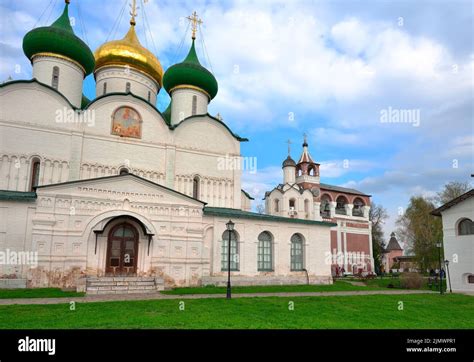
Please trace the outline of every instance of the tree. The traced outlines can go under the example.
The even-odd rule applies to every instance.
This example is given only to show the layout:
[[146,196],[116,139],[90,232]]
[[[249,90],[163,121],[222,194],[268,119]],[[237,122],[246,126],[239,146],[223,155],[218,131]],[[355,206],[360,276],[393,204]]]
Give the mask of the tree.
[[376,272],[380,270],[384,246],[383,240],[384,238],[384,234],[382,229],[382,225],[383,225],[388,216],[386,209],[379,205],[372,203],[369,213],[369,219],[372,224],[372,242],[373,254],[375,270]]
[[403,236],[410,246],[420,270],[424,272],[429,269],[439,267],[439,252],[435,244],[442,240],[442,227],[441,218],[429,214],[435,207],[433,201],[427,198],[420,196],[415,196],[410,199],[409,204],[405,212],[397,221],[399,228],[399,234]]
[[461,182],[453,181],[448,183],[447,183],[442,191],[438,192],[435,200],[439,206],[445,204],[470,190],[471,186],[469,182]]

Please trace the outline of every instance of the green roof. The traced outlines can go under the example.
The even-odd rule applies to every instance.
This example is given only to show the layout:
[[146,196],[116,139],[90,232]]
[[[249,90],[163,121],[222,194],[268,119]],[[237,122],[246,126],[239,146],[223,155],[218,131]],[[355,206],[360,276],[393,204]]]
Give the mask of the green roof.
[[244,194],[245,196],[251,200],[256,200],[248,194],[245,190],[241,189],[241,190]]
[[191,49],[183,62],[171,66],[165,73],[163,79],[163,85],[169,95],[172,89],[180,85],[191,85],[202,89],[208,93],[211,99],[215,97],[218,91],[218,84],[212,73],[201,65],[197,56],[195,48],[195,42],[193,38]]
[[75,35],[70,23],[68,12],[68,4],[66,4],[63,12],[59,18],[50,26],[36,28],[27,33],[23,40],[23,49],[26,56],[31,60],[35,54],[42,53],[52,53],[65,56],[78,62],[84,68],[86,75],[92,73],[95,63],[93,54],[89,47],[80,38]]
[[92,100],[88,99],[83,93],[81,100],[81,109],[84,109],[91,101]]
[[24,192],[16,191],[0,190],[0,200],[9,201],[35,201],[37,196],[35,192]]
[[280,222],[284,222],[304,224],[313,225],[318,225],[330,227],[337,226],[336,223],[321,221],[303,219],[291,218],[276,216],[245,211],[238,209],[215,207],[209,207],[205,206],[204,209],[204,215],[215,216],[238,219],[240,218],[245,219],[251,219],[267,221]]

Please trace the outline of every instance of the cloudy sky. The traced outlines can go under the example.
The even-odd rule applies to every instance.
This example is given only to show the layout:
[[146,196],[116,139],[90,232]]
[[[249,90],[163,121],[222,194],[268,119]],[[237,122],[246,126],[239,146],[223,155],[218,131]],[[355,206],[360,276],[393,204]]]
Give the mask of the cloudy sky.
[[[308,133],[311,156],[320,163],[322,182],[356,188],[373,196],[373,201],[387,208],[390,218],[385,226],[386,237],[392,231],[400,208],[405,208],[411,195],[434,195],[448,180],[470,181],[473,168],[473,83],[474,61],[473,38],[473,2],[469,0],[430,1],[297,1],[243,1],[176,1],[148,0],[139,11],[137,30],[142,43],[156,54],[165,69],[185,57],[191,38],[184,17],[196,10],[204,22],[197,44],[201,62],[212,70],[219,82],[219,93],[210,106],[210,114],[219,113],[236,133],[249,138],[250,142],[242,144],[242,155],[257,158],[258,172],[244,174],[244,188],[260,202],[265,191],[273,187],[282,180],[281,163],[287,154],[287,140],[292,139],[292,157],[299,157],[304,133]],[[0,80],[31,78],[31,68],[21,49],[23,35],[36,26],[50,24],[62,11],[64,0],[0,0],[2,19],[0,23]],[[119,17],[126,0],[71,0],[71,14],[76,34],[83,38],[93,50],[107,40],[122,38],[128,27],[128,4],[124,15]],[[89,98],[94,98],[94,79],[89,75],[84,91]],[[162,110],[166,107],[169,97],[161,90],[157,107]],[[150,28],[144,26],[144,9]]]

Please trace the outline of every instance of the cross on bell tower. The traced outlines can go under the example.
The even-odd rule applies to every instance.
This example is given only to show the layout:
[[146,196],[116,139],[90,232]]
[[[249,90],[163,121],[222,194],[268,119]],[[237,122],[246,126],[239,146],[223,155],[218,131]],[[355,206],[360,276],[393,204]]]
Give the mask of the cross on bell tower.
[[290,139],[288,139],[286,143],[288,144],[288,156],[291,156],[291,145],[292,143]]

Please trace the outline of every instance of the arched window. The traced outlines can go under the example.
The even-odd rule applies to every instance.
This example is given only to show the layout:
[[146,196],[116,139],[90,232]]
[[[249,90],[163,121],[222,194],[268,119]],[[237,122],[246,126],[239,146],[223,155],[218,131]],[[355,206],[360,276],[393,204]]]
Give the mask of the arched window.
[[52,77],[52,84],[51,84],[54,89],[58,89],[59,83],[59,74],[60,70],[58,66],[54,66],[53,68]]
[[327,195],[323,195],[321,198],[320,211],[320,215],[323,217],[329,218],[330,216],[330,204],[331,200],[329,196]]
[[40,165],[40,160],[36,158],[32,161],[31,171],[30,190],[31,191],[33,192],[35,187],[39,185]]
[[303,261],[304,259],[303,240],[302,236],[299,234],[294,234],[291,238],[291,271],[299,271],[303,270],[304,266],[304,262]]
[[104,96],[107,92],[107,82],[104,82],[103,87],[103,94]]
[[469,275],[468,278],[468,283],[473,284],[474,282],[474,275]]
[[279,201],[280,200],[276,199],[274,201],[274,210],[275,212],[279,212]]
[[346,210],[345,205],[348,204],[347,198],[343,196],[339,196],[336,200],[336,214],[339,214],[346,215]]
[[[239,271],[239,255],[238,238],[236,232],[232,231],[230,235],[231,242],[230,243],[231,248],[230,251],[230,269],[233,271]],[[228,253],[229,235],[229,231],[226,230],[222,235],[222,246],[221,263],[221,267],[222,271],[228,271]]]
[[200,195],[200,180],[198,176],[195,176],[193,180],[193,198],[198,199],[199,199]]
[[129,174],[129,170],[126,168],[121,168],[119,172],[120,175],[124,175]]
[[358,197],[356,198],[355,198],[353,202],[353,206],[352,215],[355,216],[363,216],[363,208],[365,205],[364,201],[360,198]]
[[308,169],[308,175],[311,176],[316,176],[316,171],[314,166],[310,166]]
[[131,86],[130,82],[127,82],[126,84],[126,88],[125,92],[128,93],[131,91]]
[[461,220],[458,225],[458,235],[473,235],[474,233],[474,222],[469,219],[465,218],[466,219]]
[[272,236],[269,232],[263,231],[258,237],[258,271],[273,271],[273,240]]
[[295,199],[293,198],[289,200],[289,205],[290,209],[293,208],[295,208]]
[[197,96],[195,95],[193,95],[192,100],[192,115],[196,115],[197,111]]

